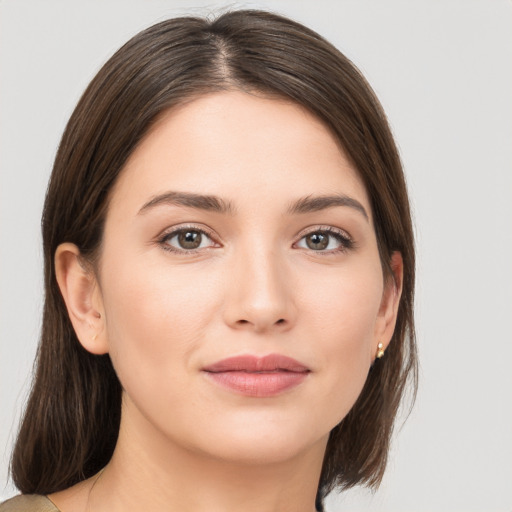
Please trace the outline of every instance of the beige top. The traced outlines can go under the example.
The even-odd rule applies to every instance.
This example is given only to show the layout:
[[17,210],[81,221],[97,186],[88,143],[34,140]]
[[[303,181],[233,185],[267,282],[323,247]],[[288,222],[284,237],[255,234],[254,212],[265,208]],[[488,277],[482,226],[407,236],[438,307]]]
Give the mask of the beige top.
[[0,504],[0,512],[60,512],[58,508],[45,496],[41,495],[18,495]]

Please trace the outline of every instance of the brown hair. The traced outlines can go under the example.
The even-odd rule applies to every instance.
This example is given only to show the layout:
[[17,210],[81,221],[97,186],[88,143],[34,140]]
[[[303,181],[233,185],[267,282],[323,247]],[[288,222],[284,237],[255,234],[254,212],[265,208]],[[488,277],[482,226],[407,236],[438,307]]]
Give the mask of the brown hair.
[[124,164],[159,116],[171,107],[210,91],[240,89],[288,98],[310,110],[329,127],[355,165],[370,197],[384,277],[391,278],[390,261],[393,250],[402,253],[404,268],[403,288],[394,335],[384,358],[373,365],[362,393],[348,415],[331,431],[318,490],[318,504],[334,487],[347,488],[361,483],[376,488],[383,477],[394,420],[407,382],[411,378],[415,391],[417,373],[413,313],[414,272],[414,242],[407,193],[401,163],[385,115],[372,90],[355,66],[342,54],[312,30],[288,19],[263,11],[233,11],[212,21],[189,17],[168,20],[148,28],[126,43],[102,68],[82,96],[67,125],[59,147],[47,193],[42,222],[45,265],[45,305],[35,378],[14,451],[11,470],[14,482],[22,492],[46,494],[61,490],[93,475],[108,463],[115,447],[120,422],[121,387],[108,356],[90,355],[77,341],[55,278],[54,255],[58,245],[66,241],[76,244],[85,258],[93,259],[100,247],[109,194]]

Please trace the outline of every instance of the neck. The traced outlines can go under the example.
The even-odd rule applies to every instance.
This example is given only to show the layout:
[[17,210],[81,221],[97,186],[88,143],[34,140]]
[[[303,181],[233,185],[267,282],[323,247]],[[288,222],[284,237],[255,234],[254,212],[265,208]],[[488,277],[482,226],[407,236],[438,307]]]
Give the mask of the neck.
[[95,512],[149,510],[156,512],[175,510],[186,512],[208,511],[217,512],[314,512],[317,488],[327,439],[322,439],[302,452],[281,460],[273,460],[270,464],[264,461],[226,460],[193,451],[175,443],[171,443],[156,431],[150,437],[131,423],[122,422],[118,442],[113,457],[90,491],[88,498],[88,509]]

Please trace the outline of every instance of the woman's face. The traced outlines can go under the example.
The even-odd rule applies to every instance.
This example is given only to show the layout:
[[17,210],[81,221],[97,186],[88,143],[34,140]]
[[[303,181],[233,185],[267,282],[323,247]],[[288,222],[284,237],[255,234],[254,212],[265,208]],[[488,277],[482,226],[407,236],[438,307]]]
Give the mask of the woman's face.
[[348,413],[362,389],[379,342],[388,343],[393,329],[397,295],[384,283],[369,201],[364,187],[352,165],[322,122],[293,103],[236,92],[223,92],[204,96],[172,110],[159,122],[133,154],[112,191],[98,272],[100,310],[104,323],[101,335],[124,389],[123,420],[137,426],[144,438],[163,441],[221,459],[282,460],[314,447],[324,449],[329,431]]

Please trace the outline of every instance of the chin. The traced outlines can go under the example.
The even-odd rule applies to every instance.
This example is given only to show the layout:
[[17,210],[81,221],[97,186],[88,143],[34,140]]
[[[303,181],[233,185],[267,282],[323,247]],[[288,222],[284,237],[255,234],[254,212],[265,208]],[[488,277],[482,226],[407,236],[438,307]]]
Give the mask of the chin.
[[324,451],[331,428],[330,423],[325,425],[315,425],[305,419],[276,417],[266,414],[259,417],[245,418],[230,421],[226,424],[209,424],[207,435],[203,432],[200,442],[200,451],[208,452],[210,456],[232,462],[250,464],[273,464],[289,461],[311,449]]
[[260,436],[233,437],[226,439],[222,445],[216,444],[214,453],[209,453],[213,457],[238,464],[256,465],[275,464],[283,463],[292,460],[317,446],[324,450],[327,440],[327,434],[323,443],[323,439],[296,438],[295,436],[276,434],[272,435],[270,434],[264,438]]

